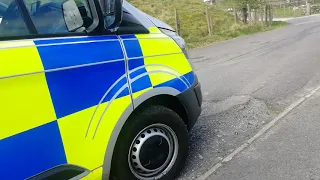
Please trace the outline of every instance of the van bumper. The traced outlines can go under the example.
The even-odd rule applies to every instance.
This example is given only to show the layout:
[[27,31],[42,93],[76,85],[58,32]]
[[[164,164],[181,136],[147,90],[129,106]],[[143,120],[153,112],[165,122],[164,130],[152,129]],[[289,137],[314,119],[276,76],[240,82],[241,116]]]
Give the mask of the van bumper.
[[186,110],[188,117],[188,122],[187,127],[190,131],[195,124],[199,117],[201,113],[202,98],[201,85],[198,80],[197,76],[195,74],[195,80],[192,86],[177,96],[179,99],[183,104]]

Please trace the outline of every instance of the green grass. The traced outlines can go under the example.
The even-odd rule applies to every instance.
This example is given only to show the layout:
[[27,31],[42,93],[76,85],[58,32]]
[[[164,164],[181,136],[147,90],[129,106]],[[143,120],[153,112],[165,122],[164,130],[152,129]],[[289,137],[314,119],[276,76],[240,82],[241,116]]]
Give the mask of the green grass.
[[[129,0],[133,5],[145,12],[166,22],[175,28],[174,10],[176,7],[181,23],[181,35],[186,41],[189,48],[193,48],[203,46],[208,44],[226,40],[234,38],[242,35],[246,35],[272,29],[282,26],[286,24],[280,23],[276,23],[269,27],[264,27],[259,23],[255,24],[251,24],[245,25],[241,23],[235,24],[233,15],[223,10],[222,6],[213,5],[209,5],[205,3],[201,0],[154,0]],[[213,33],[210,37],[208,34],[208,30],[205,11],[206,8],[208,8],[209,13],[212,18],[213,22]]]
[[230,28],[223,31],[218,32],[211,36],[200,37],[198,38],[188,39],[188,44],[190,48],[200,47],[206,45],[226,40],[235,38],[241,36],[248,35],[260,32],[262,32],[274,29],[281,27],[286,26],[288,23],[280,21],[274,21],[272,25],[266,27],[264,26],[260,23],[244,25],[242,24],[233,24]]

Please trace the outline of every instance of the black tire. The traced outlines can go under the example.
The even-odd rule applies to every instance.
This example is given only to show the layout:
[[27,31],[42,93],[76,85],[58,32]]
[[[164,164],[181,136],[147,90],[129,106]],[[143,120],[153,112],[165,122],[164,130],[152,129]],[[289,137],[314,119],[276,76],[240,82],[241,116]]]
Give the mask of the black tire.
[[121,131],[116,144],[112,160],[111,175],[111,179],[118,180],[131,180],[142,179],[135,176],[130,169],[128,158],[129,150],[133,141],[140,132],[147,127],[151,125],[160,123],[167,126],[171,128],[177,137],[179,149],[177,150],[178,154],[175,162],[169,171],[159,179],[162,180],[171,180],[175,178],[179,173],[184,166],[185,162],[188,152],[188,133],[187,128],[185,124],[179,115],[170,109],[163,106],[153,106],[143,110],[139,112],[134,113],[131,117],[125,124]]

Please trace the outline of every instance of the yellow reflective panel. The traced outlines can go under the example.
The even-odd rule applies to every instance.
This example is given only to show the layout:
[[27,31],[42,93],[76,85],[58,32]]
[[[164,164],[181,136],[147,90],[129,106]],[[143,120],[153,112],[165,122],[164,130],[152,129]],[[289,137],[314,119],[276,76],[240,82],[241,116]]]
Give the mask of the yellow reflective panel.
[[[136,35],[139,41],[144,57],[144,63],[148,72],[152,74],[149,75],[152,85],[155,86],[173,79],[183,75],[192,71],[192,69],[188,61],[179,46],[175,42],[175,41],[163,34],[149,34],[145,35]],[[151,73],[155,71],[161,71],[163,72]],[[162,38],[158,36],[166,37],[168,38]],[[156,66],[160,64],[162,66]]]
[[109,103],[104,103],[100,105],[95,115],[91,124],[88,133],[88,137],[86,134],[90,121],[95,110],[97,106],[92,107],[81,111],[66,117],[59,119],[58,122],[63,142],[68,163],[78,165],[86,168],[90,170],[94,169],[103,165],[104,158],[108,142],[114,127],[124,111],[129,106],[131,106],[131,96],[126,96],[115,100],[111,103],[104,115],[102,119],[95,135],[94,134],[101,116]]
[[101,167],[97,169],[96,169],[83,178],[80,179],[82,180],[101,180],[102,178],[103,168]]
[[149,34],[138,34],[134,35],[137,37],[135,38],[142,39],[157,38],[159,38],[172,39],[166,35],[162,33],[157,33],[159,34],[151,34],[153,35]]
[[148,91],[154,89],[151,87],[144,89],[140,91],[133,93],[133,98],[136,99],[137,98],[144,93]]
[[[166,82],[171,80],[175,78],[176,78],[178,77],[172,74],[166,73],[170,71],[165,72],[167,71],[163,71],[161,72],[154,72],[150,74],[149,75],[150,80],[152,85],[155,86]],[[149,72],[152,72],[153,70],[150,71],[151,68],[147,68],[148,73]]]
[[[0,79],[0,111],[1,109],[0,118],[0,140],[2,139],[16,134],[50,122],[56,120],[56,117],[47,85],[45,75],[41,73],[42,74],[36,74],[24,76],[15,77],[11,78]],[[0,56],[2,55],[0,51]]]
[[1,56],[0,65],[0,107],[1,111],[0,116],[0,139],[8,137],[22,132],[47,123],[56,120],[56,117],[52,103],[45,76],[43,73],[16,77],[9,77],[11,76],[28,73],[43,71],[43,66],[39,55],[37,49],[34,45],[33,41],[28,40],[24,41],[16,41],[0,42],[0,58]]
[[146,56],[150,56],[166,54],[178,53],[182,52],[182,51],[178,45],[177,45],[173,39],[169,38],[159,38],[155,37],[158,35],[154,35],[150,34],[148,37],[147,35],[143,38],[150,38],[148,39],[139,39],[139,36],[138,38],[142,51],[143,55]]
[[[5,76],[9,76],[28,73],[35,72],[43,71],[43,68],[41,60],[39,55],[37,49],[32,41],[17,41],[15,42],[4,42],[0,43],[0,55],[1,59],[0,64],[0,78]],[[16,47],[14,48],[7,48],[9,47]],[[23,47],[23,46],[27,46],[28,47]]]
[[144,58],[144,62],[146,66],[147,71],[151,73],[151,72],[158,71],[165,71],[163,72],[153,73],[149,75],[152,85],[155,86],[173,79],[184,75],[188,73],[193,70],[192,69],[188,61],[185,57],[184,54],[180,53],[182,54],[175,54],[160,56],[150,57]]
[[156,27],[150,27],[149,29],[150,33],[163,33]]

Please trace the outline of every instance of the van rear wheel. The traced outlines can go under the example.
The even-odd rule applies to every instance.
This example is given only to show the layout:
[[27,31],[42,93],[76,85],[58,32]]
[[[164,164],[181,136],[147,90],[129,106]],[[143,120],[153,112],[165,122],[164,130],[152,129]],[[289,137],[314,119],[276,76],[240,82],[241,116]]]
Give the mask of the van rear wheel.
[[183,167],[184,166],[188,151],[188,134],[186,126],[180,116],[172,110],[162,106],[152,106],[140,112],[135,113],[126,123],[121,131],[115,147],[112,160],[111,177],[116,180],[126,180],[130,179],[151,180],[157,179],[166,180],[170,180],[175,178]]

